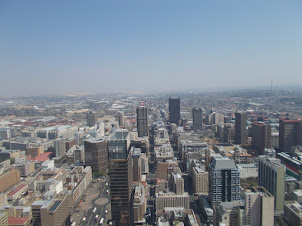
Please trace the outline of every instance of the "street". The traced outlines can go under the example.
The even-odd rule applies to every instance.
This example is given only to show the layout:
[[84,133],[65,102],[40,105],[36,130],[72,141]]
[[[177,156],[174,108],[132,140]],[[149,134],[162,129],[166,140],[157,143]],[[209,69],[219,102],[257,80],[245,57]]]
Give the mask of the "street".
[[108,184],[109,179],[110,178],[106,177],[99,180],[94,178],[86,192],[86,197],[83,196],[81,200],[82,200],[77,207],[71,218],[72,222],[76,222],[78,226],[79,225],[98,225],[103,217],[103,225],[107,225],[108,220],[111,219],[110,192],[107,192],[107,190],[110,190]]

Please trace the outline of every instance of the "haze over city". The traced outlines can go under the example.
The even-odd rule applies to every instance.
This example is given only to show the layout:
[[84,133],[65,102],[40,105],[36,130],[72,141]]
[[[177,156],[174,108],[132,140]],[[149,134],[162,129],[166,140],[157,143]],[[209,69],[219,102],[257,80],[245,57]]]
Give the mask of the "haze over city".
[[0,73],[2,84],[0,96],[20,96],[80,93],[105,93],[137,91],[152,92],[187,90],[198,90],[202,91],[236,89],[261,87],[270,90],[271,79],[276,87],[294,85],[301,86],[302,58],[302,1],[296,1],[136,1],[30,1],[0,1],[0,58],[1,62]]

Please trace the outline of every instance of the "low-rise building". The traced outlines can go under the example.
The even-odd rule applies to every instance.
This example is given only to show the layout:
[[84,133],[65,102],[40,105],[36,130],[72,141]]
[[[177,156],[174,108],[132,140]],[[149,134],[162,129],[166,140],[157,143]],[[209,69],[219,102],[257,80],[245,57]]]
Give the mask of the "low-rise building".
[[189,209],[189,194],[186,192],[180,195],[176,195],[175,193],[171,192],[165,192],[159,191],[161,192],[156,193],[156,211],[161,211],[166,207],[182,207],[186,209]]
[[255,164],[236,164],[238,169],[240,173],[240,178],[243,179],[251,177],[256,177],[254,178],[258,177],[258,166]]
[[0,191],[1,193],[5,191],[11,187],[16,184],[20,181],[20,171],[18,169],[12,168],[9,170],[0,175]]
[[284,207],[284,220],[288,225],[293,226],[298,226],[302,225],[302,205],[299,203],[295,201],[296,202],[285,202]]
[[13,201],[21,197],[28,189],[28,185],[23,183],[22,183],[10,192],[7,195],[7,196],[8,201]]
[[134,193],[133,210],[134,224],[144,224],[146,220],[144,217],[145,216],[147,203],[146,194],[144,186],[141,184],[140,184],[135,187]]

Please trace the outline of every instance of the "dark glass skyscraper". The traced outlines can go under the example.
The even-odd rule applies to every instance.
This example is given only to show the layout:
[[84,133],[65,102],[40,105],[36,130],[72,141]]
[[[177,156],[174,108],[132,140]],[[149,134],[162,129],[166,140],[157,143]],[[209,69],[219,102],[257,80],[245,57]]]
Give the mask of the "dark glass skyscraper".
[[279,147],[280,151],[285,152],[291,152],[291,148],[296,146],[298,145],[302,145],[302,121],[300,120],[291,120],[281,119],[279,123],[279,131],[280,129],[279,136]]
[[91,111],[89,112],[88,112],[86,116],[87,122],[87,126],[92,127],[93,125],[94,127],[97,122],[96,113]]
[[116,131],[113,135],[108,141],[109,161],[109,169],[111,197],[111,206],[112,220],[115,226],[122,225],[132,225],[133,220],[132,207],[133,202],[132,197],[133,168],[132,154],[132,150],[130,148],[130,133],[127,131]]
[[244,145],[246,144],[247,136],[247,128],[246,130],[247,122],[247,117],[246,112],[236,112],[235,115],[235,143],[237,144]]
[[90,139],[84,141],[85,153],[85,164],[91,166],[93,172],[101,172],[106,173],[108,168],[108,156],[107,145],[106,140],[102,139]]
[[178,97],[173,97],[169,98],[169,122],[172,123],[177,123],[175,124],[179,125],[180,117],[180,98]]
[[196,130],[198,129],[199,130],[203,129],[202,128],[202,109],[200,108],[194,108],[192,109],[193,121],[193,129]]
[[148,136],[148,120],[147,107],[142,106],[138,106],[136,110],[137,110],[137,127],[138,135],[139,137]]

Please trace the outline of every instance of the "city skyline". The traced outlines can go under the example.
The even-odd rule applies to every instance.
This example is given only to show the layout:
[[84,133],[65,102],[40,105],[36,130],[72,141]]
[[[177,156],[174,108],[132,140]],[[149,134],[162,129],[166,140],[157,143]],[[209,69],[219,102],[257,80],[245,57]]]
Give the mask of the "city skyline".
[[189,3],[180,1],[151,2],[135,1],[120,2],[98,1],[83,3],[78,1],[64,2],[7,1],[0,3],[0,25],[1,29],[0,56],[1,62],[0,75],[4,85],[0,92],[0,96],[25,96],[82,93],[106,93],[176,91],[194,90],[203,91],[213,91],[258,87],[269,89],[273,79],[273,87],[288,86],[302,86],[300,75],[302,71],[302,45],[300,41],[302,37],[301,25],[302,17],[301,13],[302,3],[298,1],[287,2],[277,1],[231,1],[218,3],[194,1]]

